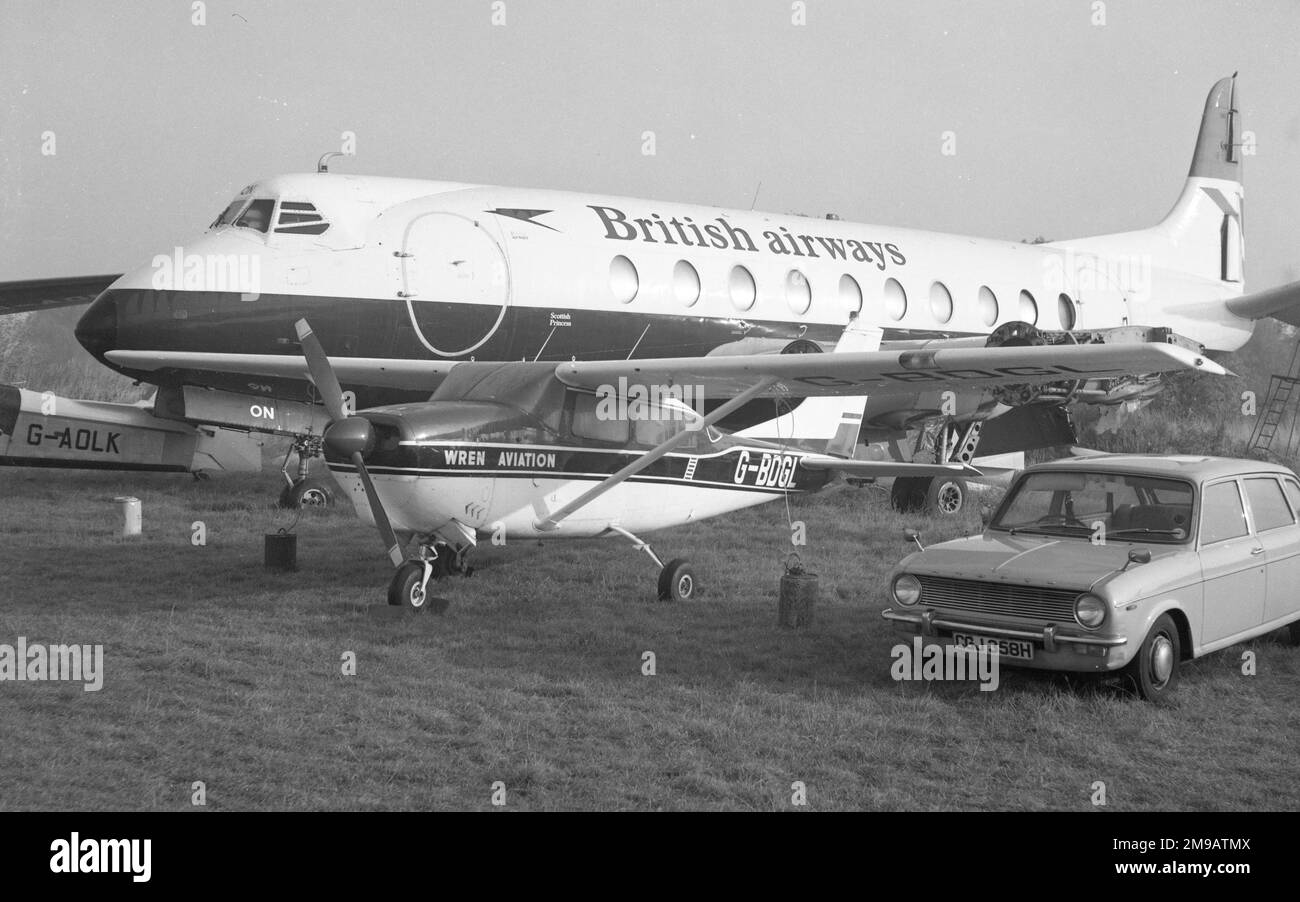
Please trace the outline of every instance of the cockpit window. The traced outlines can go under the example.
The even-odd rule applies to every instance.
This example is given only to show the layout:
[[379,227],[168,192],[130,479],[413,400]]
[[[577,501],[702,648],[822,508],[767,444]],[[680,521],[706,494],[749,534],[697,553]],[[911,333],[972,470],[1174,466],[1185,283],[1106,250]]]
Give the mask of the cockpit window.
[[267,232],[275,202],[271,199],[259,199],[253,200],[234,223],[236,228],[249,228],[263,233]]
[[248,201],[247,197],[240,197],[232,201],[218,217],[209,225],[209,229],[228,226],[234,222],[236,217]]
[[317,210],[313,204],[307,202],[285,201],[281,205],[276,229],[276,233],[318,235],[329,229],[329,225]]

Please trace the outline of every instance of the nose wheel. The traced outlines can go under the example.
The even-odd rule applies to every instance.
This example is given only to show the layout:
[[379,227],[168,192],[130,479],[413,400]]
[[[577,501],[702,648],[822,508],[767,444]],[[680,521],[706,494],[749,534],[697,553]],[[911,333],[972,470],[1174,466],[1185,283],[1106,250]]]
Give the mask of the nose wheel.
[[420,611],[431,607],[438,614],[447,608],[448,601],[430,595],[430,586],[450,575],[457,574],[467,577],[473,574],[474,568],[468,564],[469,548],[457,549],[446,542],[420,545],[420,556],[406,561],[397,568],[388,588],[387,599],[389,605],[404,607],[413,611]]

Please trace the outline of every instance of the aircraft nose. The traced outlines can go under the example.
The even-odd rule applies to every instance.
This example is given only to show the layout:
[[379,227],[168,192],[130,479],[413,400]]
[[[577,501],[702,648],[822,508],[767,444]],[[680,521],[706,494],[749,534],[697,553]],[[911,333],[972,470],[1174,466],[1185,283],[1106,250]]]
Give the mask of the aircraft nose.
[[104,291],[90,306],[81,317],[75,329],[75,337],[86,350],[101,360],[107,351],[116,349],[118,336],[118,319],[117,302],[110,291]]

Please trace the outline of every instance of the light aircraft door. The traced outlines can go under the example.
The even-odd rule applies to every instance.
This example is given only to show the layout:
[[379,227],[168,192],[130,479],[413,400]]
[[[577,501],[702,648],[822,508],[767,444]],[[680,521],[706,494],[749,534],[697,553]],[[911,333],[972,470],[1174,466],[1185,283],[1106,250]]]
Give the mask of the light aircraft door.
[[418,214],[404,228],[399,281],[411,327],[424,347],[439,357],[454,357],[471,354],[489,340],[501,328],[510,299],[509,271],[501,239],[488,230],[487,224],[452,212],[441,211]]

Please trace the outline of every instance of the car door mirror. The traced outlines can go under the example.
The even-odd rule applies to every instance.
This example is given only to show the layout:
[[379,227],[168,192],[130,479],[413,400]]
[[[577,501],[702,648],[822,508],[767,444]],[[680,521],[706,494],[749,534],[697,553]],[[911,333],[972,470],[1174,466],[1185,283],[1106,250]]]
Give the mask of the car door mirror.
[[905,541],[913,543],[917,546],[918,550],[925,551],[924,547],[921,542],[921,534],[917,529],[908,527],[904,529],[904,533]]
[[1129,549],[1126,563],[1123,570],[1127,570],[1130,565],[1135,564],[1143,565],[1149,563],[1153,557],[1150,549],[1142,548]]

